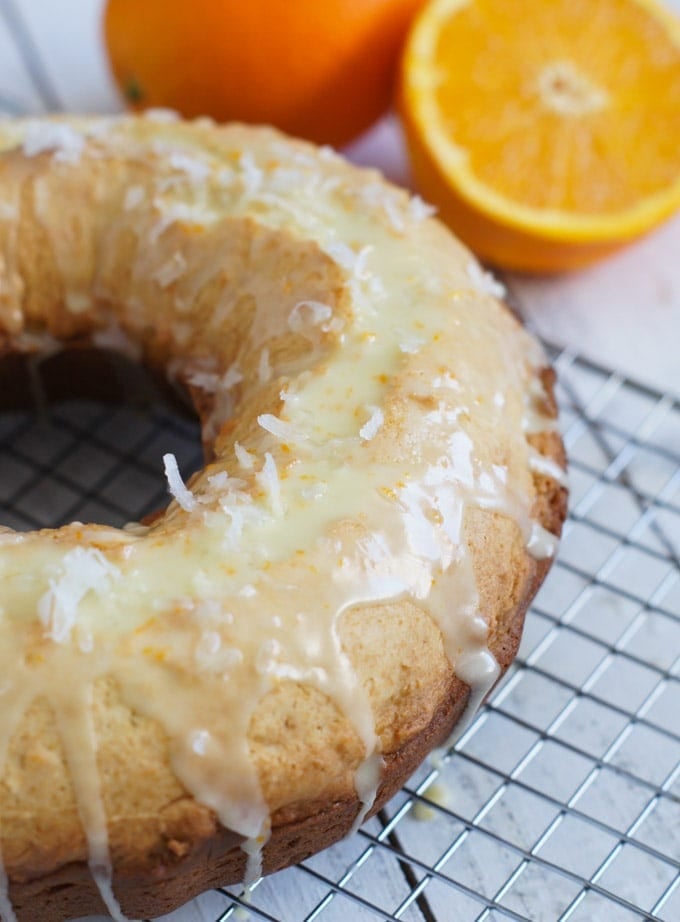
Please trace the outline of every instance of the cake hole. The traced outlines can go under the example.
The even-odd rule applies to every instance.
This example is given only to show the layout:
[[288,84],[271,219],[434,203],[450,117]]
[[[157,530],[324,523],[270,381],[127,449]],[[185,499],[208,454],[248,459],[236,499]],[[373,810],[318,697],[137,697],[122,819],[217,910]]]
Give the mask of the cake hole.
[[103,350],[80,349],[60,352],[47,359],[6,356],[0,360],[0,524],[21,531],[58,527],[73,521],[117,526],[140,520],[165,508],[170,500],[162,460],[164,453],[174,453],[184,480],[203,465],[199,422],[186,394],[171,388],[167,383],[124,356]]

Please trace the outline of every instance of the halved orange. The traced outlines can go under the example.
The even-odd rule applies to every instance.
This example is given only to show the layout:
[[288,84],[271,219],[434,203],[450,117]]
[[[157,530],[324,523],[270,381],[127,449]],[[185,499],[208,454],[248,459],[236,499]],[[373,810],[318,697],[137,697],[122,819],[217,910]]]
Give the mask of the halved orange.
[[415,179],[425,197],[438,206],[442,218],[484,259],[507,268],[535,271],[556,271],[589,263],[651,229],[680,206],[680,21],[651,0],[432,0],[422,11],[411,30],[403,58],[400,103]]

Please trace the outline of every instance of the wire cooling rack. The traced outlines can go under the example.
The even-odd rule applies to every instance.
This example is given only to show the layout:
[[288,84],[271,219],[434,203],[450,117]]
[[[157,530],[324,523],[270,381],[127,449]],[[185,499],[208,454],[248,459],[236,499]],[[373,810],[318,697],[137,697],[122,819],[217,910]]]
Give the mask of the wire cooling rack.
[[[565,352],[551,350],[558,371],[563,430],[570,457],[571,513],[558,561],[529,614],[518,661],[455,748],[435,767],[425,764],[385,809],[351,838],[300,865],[261,881],[244,904],[237,888],[211,891],[163,922],[241,922],[245,917],[282,922],[361,922],[374,919],[442,922],[515,920],[589,922],[680,919],[680,407],[678,402]],[[0,413],[0,523],[20,529],[51,526],[75,519],[121,524],[162,507],[167,500],[160,459],[165,452],[174,451],[185,476],[201,464],[197,427],[159,407],[143,410],[84,402],[59,404],[46,414]],[[43,6],[0,0],[0,111],[13,114],[60,108],[60,92],[79,100],[83,83],[80,68],[59,71],[59,92],[23,16],[36,26]]]
[[[284,922],[390,920],[453,922],[504,920],[593,922],[644,919],[677,922],[680,914],[680,403],[564,351],[550,350],[558,373],[563,432],[570,458],[571,511],[559,557],[530,612],[517,663],[457,745],[436,767],[426,763],[385,809],[349,839],[296,867],[260,881],[244,903],[237,888],[212,891],[163,919],[167,922],[219,922],[249,918]],[[77,519],[121,524],[162,507],[167,502],[160,458],[173,450],[185,475],[201,464],[197,426],[160,407],[139,409],[86,402],[64,402],[39,415],[16,411],[0,415],[0,522],[23,530]]]

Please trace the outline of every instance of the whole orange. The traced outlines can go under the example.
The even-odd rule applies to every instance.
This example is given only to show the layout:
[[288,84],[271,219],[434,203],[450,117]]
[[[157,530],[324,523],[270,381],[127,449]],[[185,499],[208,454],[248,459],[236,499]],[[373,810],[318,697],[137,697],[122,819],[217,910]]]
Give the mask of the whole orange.
[[390,105],[399,55],[409,25],[422,0],[142,0],[108,0],[104,22],[105,39],[114,76],[131,108],[170,107],[189,117],[208,115],[220,121],[235,120],[269,124],[317,142],[343,145],[371,125]]

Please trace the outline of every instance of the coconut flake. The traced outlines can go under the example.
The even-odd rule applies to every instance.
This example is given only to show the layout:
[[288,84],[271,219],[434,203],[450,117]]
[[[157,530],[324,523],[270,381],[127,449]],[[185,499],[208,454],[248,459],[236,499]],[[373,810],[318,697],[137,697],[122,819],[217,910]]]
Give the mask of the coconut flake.
[[207,478],[212,488],[218,491],[223,495],[230,492],[236,493],[240,493],[247,484],[245,480],[236,477],[232,477],[225,471],[221,471]]
[[235,490],[227,493],[220,498],[220,505],[222,512],[230,518],[230,525],[224,536],[225,547],[236,548],[241,541],[243,531],[247,524],[257,525],[264,521],[265,515],[262,510],[255,506],[250,495],[242,491]]
[[37,608],[40,621],[46,629],[45,636],[57,643],[64,643],[69,640],[72,631],[76,625],[79,605],[88,593],[92,591],[98,594],[108,591],[111,579],[119,578],[121,574],[117,567],[110,563],[98,549],[77,547],[65,554],[62,560],[62,573],[59,579],[49,579],[50,589],[39,599]]
[[215,373],[209,372],[196,371],[190,373],[185,377],[188,384],[209,393],[215,393],[219,387],[220,381],[219,375]]
[[265,455],[265,461],[263,467],[260,472],[255,475],[257,481],[268,495],[271,507],[275,515],[281,515],[283,512],[283,508],[281,496],[280,481],[275,461],[271,453],[267,452]]
[[393,229],[399,234],[403,234],[405,230],[405,224],[401,207],[396,198],[388,195],[385,198],[382,204],[383,209]]
[[242,154],[239,160],[239,164],[241,168],[246,195],[253,196],[261,187],[264,173],[255,163],[252,153],[248,151]]
[[197,158],[181,152],[173,152],[168,158],[168,162],[173,168],[187,175],[192,182],[198,184],[205,182],[211,172],[210,166],[203,161]]
[[392,189],[381,182],[373,182],[362,187],[359,197],[361,201],[370,207],[382,209],[392,229],[399,234],[403,234],[406,228],[403,204],[404,194]]
[[84,136],[65,123],[46,121],[33,121],[28,123],[24,136],[22,151],[28,157],[32,157],[47,151],[54,151],[54,160],[67,163],[78,163],[85,145]]
[[367,421],[361,428],[359,434],[362,439],[366,441],[372,440],[377,434],[384,422],[384,415],[382,410],[378,407],[368,407],[372,412],[370,417]]
[[320,147],[319,146],[318,153],[319,158],[329,163],[339,163],[342,159],[334,148],[327,144]]
[[196,499],[193,494],[186,486],[181,476],[175,455],[171,453],[168,453],[163,456],[164,469],[170,492],[181,508],[188,512],[196,509]]
[[426,202],[419,195],[415,195],[410,198],[408,206],[410,215],[414,221],[419,222],[433,216],[437,213],[437,208],[433,205]]
[[237,440],[234,444],[234,452],[238,463],[241,468],[245,470],[249,470],[253,468],[255,457],[255,455],[242,446]]
[[230,366],[226,373],[222,376],[215,372],[198,370],[192,371],[186,374],[186,381],[191,385],[209,393],[215,393],[219,391],[228,391],[243,380],[243,376],[235,364]]
[[111,350],[124,355],[135,361],[139,361],[142,356],[142,348],[140,344],[131,339],[124,329],[116,323],[112,321],[108,326],[95,331],[92,335],[92,341],[98,348]]
[[476,261],[471,260],[467,263],[466,272],[470,281],[475,289],[480,293],[490,295],[499,299],[503,299],[507,293],[506,287],[491,273],[483,269]]
[[257,419],[259,425],[266,431],[282,442],[286,443],[290,442],[294,443],[306,438],[306,436],[289,423],[272,414],[261,414]]
[[343,241],[333,241],[326,247],[326,251],[331,258],[339,265],[343,268],[354,273],[356,270],[358,253]]
[[153,245],[173,223],[184,223],[203,226],[214,217],[214,213],[199,205],[185,202],[177,201],[166,203],[161,198],[156,198],[153,202],[154,207],[159,211],[159,217],[149,230],[149,240]]
[[333,312],[331,307],[327,304],[313,300],[304,300],[295,304],[288,317],[288,325],[291,331],[297,333],[302,333],[311,326],[318,326],[330,320]]

